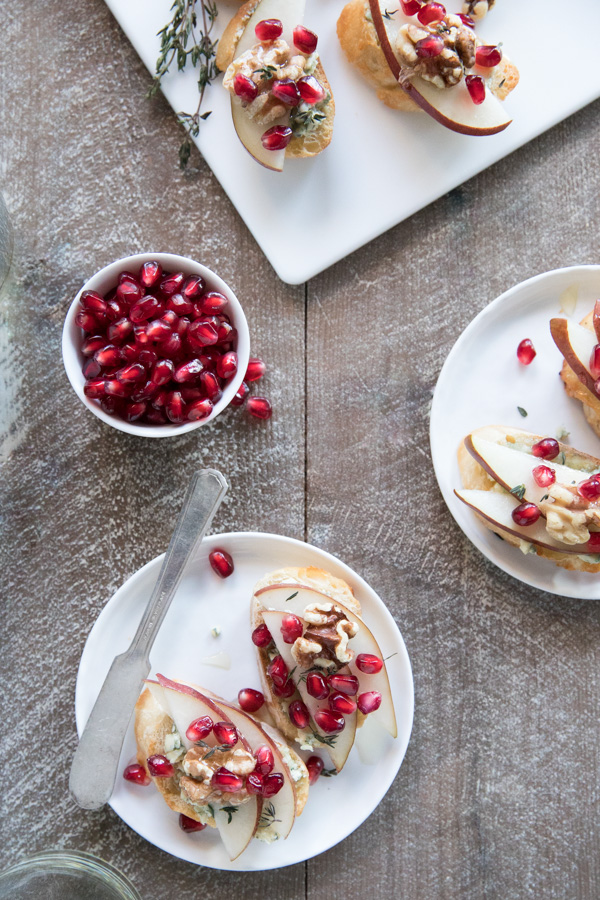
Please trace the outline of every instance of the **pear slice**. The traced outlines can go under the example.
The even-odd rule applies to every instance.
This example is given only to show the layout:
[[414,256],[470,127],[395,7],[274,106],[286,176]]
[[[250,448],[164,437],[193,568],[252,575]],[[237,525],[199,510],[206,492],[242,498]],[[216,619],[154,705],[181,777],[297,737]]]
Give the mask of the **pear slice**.
[[567,363],[585,387],[596,397],[598,396],[594,388],[595,380],[590,370],[590,360],[594,347],[599,342],[595,332],[583,326],[564,318],[553,318],[550,322],[550,328],[555,344],[563,355]]
[[[265,610],[272,609],[292,613],[302,619],[307,605],[315,603],[332,603],[342,609],[348,619],[359,626],[356,636],[350,640],[349,647],[354,651],[355,657],[362,653],[372,654],[384,661],[384,656],[376,639],[361,617],[340,602],[312,588],[296,584],[273,584],[260,589],[255,593],[255,598]],[[359,693],[376,690],[381,694],[382,699],[380,708],[369,715],[367,720],[375,716],[382,725],[393,737],[397,737],[397,725],[387,669],[385,663],[378,674],[366,674],[359,671],[351,662],[350,670],[359,680]]]
[[592,319],[594,331],[596,336],[596,340],[600,343],[600,299],[595,301],[593,313],[593,319]]
[[449,129],[463,134],[479,136],[491,135],[502,131],[513,121],[507,114],[502,104],[486,86],[486,98],[480,105],[473,103],[463,78],[457,85],[441,89],[429,82],[404,70],[394,50],[396,36],[400,27],[407,23],[415,24],[416,18],[404,15],[398,8],[392,16],[386,16],[386,0],[369,0],[370,10],[381,48],[391,71],[400,86],[426,113]]

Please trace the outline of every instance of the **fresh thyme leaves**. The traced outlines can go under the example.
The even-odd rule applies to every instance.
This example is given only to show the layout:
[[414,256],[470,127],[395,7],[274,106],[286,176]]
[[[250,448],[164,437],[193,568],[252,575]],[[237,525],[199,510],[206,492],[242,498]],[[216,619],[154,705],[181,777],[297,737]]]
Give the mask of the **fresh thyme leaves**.
[[214,819],[214,809],[212,805],[211,804],[207,804],[207,807],[210,812],[210,814]]
[[261,67],[255,70],[253,70],[253,74],[260,74],[261,80],[265,81],[273,79],[277,71],[276,67],[272,65],[266,65],[263,67]]
[[561,464],[564,465],[566,457],[565,458],[565,453],[564,450],[561,454]]
[[[299,682],[306,682],[307,677],[310,673],[315,672],[321,673],[324,671],[320,667],[314,666],[303,671],[299,678]],[[297,668],[296,666],[293,671]]]
[[293,594],[286,598],[285,602],[287,602],[291,600],[297,596],[298,592],[299,591],[297,591],[293,593]]
[[520,484],[520,485],[513,487],[510,491],[511,494],[515,496],[520,500],[524,500],[523,499],[525,492],[525,484]]
[[261,816],[259,823],[259,827],[268,827],[275,822],[281,822],[280,819],[275,818],[275,810],[274,806],[271,801],[266,807],[263,805]]
[[290,126],[295,134],[299,136],[313,131],[326,119],[327,115],[322,107],[329,101],[329,96],[326,100],[319,104],[305,108],[304,109],[302,104],[292,110],[290,116]]
[[498,88],[502,88],[506,80],[504,77],[499,84],[498,87]]
[[398,10],[387,10],[387,8],[383,14],[383,17],[389,20],[393,19],[392,18]]
[[338,773],[336,769],[328,769],[330,770],[323,769],[321,773],[321,776],[326,777],[332,777],[337,776]]
[[232,820],[234,814],[238,811],[239,807],[233,806],[225,806],[221,807],[221,811],[227,813],[228,817],[228,821],[227,824],[231,824]]
[[384,661],[386,661],[391,658],[397,655],[398,651],[395,652],[384,658]]
[[[191,137],[198,137],[201,120],[206,120],[212,111],[200,112],[206,88],[218,74],[215,58],[217,41],[211,39],[212,29],[218,13],[215,0],[174,0],[171,9],[172,17],[170,22],[158,33],[161,39],[161,48],[156,64],[156,71],[153,84],[148,93],[149,98],[156,94],[164,77],[174,61],[179,71],[185,69],[189,60],[193,68],[197,68],[199,97],[197,108],[194,113],[181,112],[177,113],[179,122],[186,128],[187,133],[179,149],[179,164],[181,169],[185,169],[190,157],[192,145]],[[200,18],[196,11],[200,6]]]
[[[230,745],[225,744],[216,746],[210,748],[203,758],[204,760],[211,758],[216,751],[225,752],[231,749]],[[207,743],[201,740],[196,742],[196,744],[201,746],[204,748],[208,748],[209,746]]]
[[527,417],[528,415],[527,411],[522,407],[518,406],[517,405],[517,409],[521,416],[523,417]]
[[334,746],[336,740],[336,736],[326,736],[320,735],[314,731],[311,732],[315,740],[330,747]]
[[544,501],[544,500],[548,499],[549,495],[550,494],[546,494],[541,497],[540,502]]
[[297,668],[297,666],[294,666],[288,675],[288,680],[291,679]]

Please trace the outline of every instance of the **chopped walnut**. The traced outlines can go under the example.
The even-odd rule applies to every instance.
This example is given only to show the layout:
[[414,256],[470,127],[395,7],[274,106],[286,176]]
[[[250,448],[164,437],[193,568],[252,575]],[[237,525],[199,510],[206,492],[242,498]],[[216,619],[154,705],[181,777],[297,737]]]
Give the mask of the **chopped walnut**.
[[[441,88],[455,85],[462,79],[465,68],[471,68],[475,61],[476,39],[473,30],[464,25],[456,15],[447,15],[442,22],[426,26],[410,24],[405,25],[399,30],[396,43],[396,48],[403,67],[410,70],[410,74],[415,74]],[[445,46],[438,56],[422,58],[418,56],[415,46],[418,42],[432,36],[440,36]]]
[[492,9],[495,3],[495,0],[464,0],[462,8],[462,12],[470,16],[475,20],[482,20],[488,12]]
[[303,616],[308,625],[303,635],[294,642],[290,651],[300,668],[306,669],[316,666],[323,668],[340,668],[352,660],[354,653],[348,647],[348,640],[355,636],[358,630],[358,625],[348,619],[344,611],[332,603],[311,604],[305,608]]
[[252,754],[241,747],[235,749],[219,750],[197,745],[188,750],[181,764],[181,769],[184,773],[180,779],[180,786],[184,794],[195,803],[204,803],[212,799],[220,799],[224,796],[233,805],[239,805],[249,799],[246,791],[224,794],[212,786],[212,776],[218,768],[223,767],[237,775],[244,776],[250,774],[255,768],[256,760]]
[[[235,100],[243,106],[247,114],[260,125],[270,125],[287,112],[287,107],[271,94],[272,81],[289,79],[296,81],[303,75],[306,59],[303,55],[294,55],[294,51],[285,40],[279,39],[267,44],[258,43],[241,55],[230,64],[225,73],[223,84]],[[250,102],[244,101],[235,94],[233,81],[237,74],[241,74],[248,78],[257,86],[260,94]]]
[[547,488],[548,497],[539,503],[539,507],[546,518],[546,529],[549,535],[566,544],[571,545],[588,542],[590,535],[590,525],[600,529],[600,508],[594,504],[587,501],[579,495],[576,485],[564,485],[556,483]]

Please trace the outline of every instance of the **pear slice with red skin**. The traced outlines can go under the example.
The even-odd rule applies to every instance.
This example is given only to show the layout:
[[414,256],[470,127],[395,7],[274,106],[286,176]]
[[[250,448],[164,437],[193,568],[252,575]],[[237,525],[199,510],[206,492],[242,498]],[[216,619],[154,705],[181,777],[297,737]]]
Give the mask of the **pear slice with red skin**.
[[519,526],[512,520],[512,510],[520,503],[512,495],[496,491],[474,490],[454,490],[455,495],[481,517],[492,524],[495,530],[499,530],[519,539],[562,554],[593,554],[598,553],[598,549],[589,548],[588,543],[572,545],[565,544],[554,539],[546,532],[545,521],[542,517],[533,524],[526,526]]
[[404,69],[397,57],[392,45],[396,33],[403,24],[410,23],[415,24],[415,18],[406,16],[398,9],[392,17],[383,17],[381,6],[382,1],[385,9],[385,0],[369,0],[372,19],[383,54],[394,77],[411,99],[433,118],[449,129],[459,133],[476,136],[492,135],[502,131],[513,121],[506,113],[501,102],[486,88],[486,95],[483,104],[474,104],[463,79],[456,85],[445,88],[440,88],[418,76],[411,75],[409,70]]
[[593,326],[597,341],[600,342],[600,299],[595,301],[593,313]]
[[313,588],[297,584],[273,584],[260,589],[253,595],[264,609],[282,610],[286,613],[292,613],[303,619],[306,606],[315,603],[328,603],[339,607],[351,622],[355,622],[359,626],[356,636],[350,639],[349,647],[354,653],[354,659],[361,653],[372,654],[384,661],[381,671],[376,674],[367,674],[360,671],[351,663],[350,670],[359,680],[359,693],[370,691],[377,691],[383,696],[379,709],[370,714],[369,718],[376,717],[382,726],[395,738],[397,734],[397,726],[388,673],[383,654],[376,639],[361,617],[340,602]]
[[597,398],[597,394],[594,386],[596,380],[590,371],[590,359],[594,348],[599,341],[594,331],[576,323],[564,318],[553,318],[550,322],[550,328],[555,344],[563,355],[567,363],[585,387]]

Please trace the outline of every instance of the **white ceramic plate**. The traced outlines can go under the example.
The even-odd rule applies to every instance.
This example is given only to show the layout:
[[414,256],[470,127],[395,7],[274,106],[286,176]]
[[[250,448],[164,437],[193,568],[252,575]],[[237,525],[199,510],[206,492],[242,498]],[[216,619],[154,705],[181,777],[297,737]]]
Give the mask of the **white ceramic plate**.
[[[600,2],[594,0],[530,0],[526,3],[502,0],[477,28],[484,42],[504,41],[505,50],[519,66],[522,81],[505,103],[515,121],[500,135],[477,138],[452,133],[424,114],[396,112],[385,107],[347,61],[336,37],[336,23],[346,0],[307,0],[305,23],[319,34],[319,48],[337,106],[332,146],[313,160],[287,160],[283,174],[268,172],[249,157],[234,133],[228,98],[219,78],[207,92],[205,109],[213,112],[203,125],[196,144],[280,278],[290,284],[302,283],[600,96],[600,68],[597,64],[597,36],[600,31]],[[171,0],[105,0],[148,69],[153,73],[159,47],[158,31],[169,21]],[[163,83],[163,92],[175,111],[193,111],[197,104],[196,80],[192,71],[170,75]],[[577,34],[576,65],[553,65],[557,29],[564,21],[566,7]],[[219,31],[240,5],[231,0],[217,0]],[[162,148],[165,164],[176,165],[177,145]],[[190,203],[197,203],[197,187],[190,185]],[[449,11],[459,10],[459,0],[446,3]],[[139,116],[147,114],[140,100]],[[390,0],[390,10],[399,2]]]
[[[502,569],[525,583],[555,594],[578,598],[600,598],[600,576],[591,574],[566,571],[543,559],[524,554],[499,539],[479,522],[473,512],[454,496],[453,489],[462,487],[455,452],[465,435],[479,427],[495,424],[517,427],[545,436],[555,437],[562,426],[570,432],[569,443],[580,450],[600,457],[600,441],[585,420],[580,403],[568,397],[558,374],[563,360],[550,335],[549,320],[561,313],[561,294],[575,285],[578,289],[577,304],[570,317],[579,322],[592,308],[600,293],[600,266],[580,266],[552,271],[532,278],[512,288],[487,306],[467,327],[452,349],[441,371],[433,398],[430,433],[433,464],[441,491],[452,514],[464,533],[481,552]],[[530,366],[521,366],[516,357],[516,347],[524,337],[532,340],[538,355]],[[526,419],[517,411],[519,406],[528,412]]]
[[[288,839],[269,846],[255,839],[236,862],[229,861],[215,829],[186,835],[178,828],[178,816],[169,810],[156,789],[131,785],[119,776],[110,803],[117,814],[142,837],[176,857],[211,868],[233,870],[265,870],[294,864],[327,850],[352,833],[377,806],[392,783],[403,760],[412,727],[414,699],[411,666],[401,634],[382,600],[353,570],[322,550],[286,537],[260,533],[230,533],[207,537],[187,570],[151,652],[152,672],[194,682],[233,700],[242,687],[261,688],[249,626],[249,603],[255,582],[267,572],[285,566],[318,566],[348,581],[361,604],[365,621],[377,636],[385,657],[395,654],[387,663],[400,733],[395,740],[386,734],[379,749],[381,757],[375,766],[362,761],[356,744],[340,776],[322,778],[311,788],[309,800]],[[158,574],[162,557],[158,557],[134,574],[109,601],[93,627],[82,654],[76,687],[76,721],[81,733],[114,656],[128,647]],[[228,550],[234,558],[235,572],[225,581],[214,574],[208,562],[208,552],[217,547]],[[122,750],[120,771],[136,756],[132,724]],[[219,653],[226,653],[232,661],[230,669],[218,668],[202,660]],[[210,632],[213,626],[221,627],[221,635],[215,639]]]

